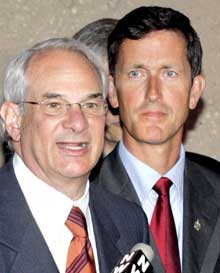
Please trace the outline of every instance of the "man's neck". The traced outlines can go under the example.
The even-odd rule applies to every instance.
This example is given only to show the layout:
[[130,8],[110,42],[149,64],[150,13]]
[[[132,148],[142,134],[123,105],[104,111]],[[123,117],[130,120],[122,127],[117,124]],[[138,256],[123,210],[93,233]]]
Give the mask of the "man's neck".
[[144,143],[127,143],[124,140],[124,144],[129,151],[130,152],[136,157],[143,162],[158,172],[162,175],[166,173],[174,166],[178,159],[180,154],[181,141],[170,142],[161,144],[160,145],[154,144],[155,145]]

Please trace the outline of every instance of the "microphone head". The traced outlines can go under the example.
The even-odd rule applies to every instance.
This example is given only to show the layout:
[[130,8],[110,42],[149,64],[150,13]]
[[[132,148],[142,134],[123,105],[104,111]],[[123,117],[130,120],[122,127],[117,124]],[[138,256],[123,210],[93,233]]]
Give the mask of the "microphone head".
[[154,257],[154,253],[152,249],[149,245],[142,243],[137,243],[131,250],[131,252],[134,252],[140,250],[142,251],[150,262],[152,261]]
[[152,267],[151,262],[154,256],[153,250],[150,246],[143,243],[138,243],[133,247],[129,253],[124,255],[113,269],[112,273],[128,273],[137,272],[142,273],[153,272],[153,268]]

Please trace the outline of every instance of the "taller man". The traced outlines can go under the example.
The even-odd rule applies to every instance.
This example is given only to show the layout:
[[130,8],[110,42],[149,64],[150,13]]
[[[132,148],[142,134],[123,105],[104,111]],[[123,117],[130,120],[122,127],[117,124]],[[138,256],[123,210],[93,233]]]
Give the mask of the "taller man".
[[[104,161],[97,180],[101,184],[108,189],[142,206],[151,225],[151,243],[160,254],[154,262],[155,271],[159,273],[163,272],[162,263],[166,269],[167,273],[173,272],[177,273],[220,272],[220,244],[218,238],[220,234],[220,172],[214,172],[209,167],[199,163],[201,157],[197,156],[196,163],[189,154],[185,153],[182,143],[184,126],[190,110],[195,109],[200,98],[205,85],[205,81],[202,72],[202,47],[198,36],[187,17],[181,13],[170,8],[152,6],[138,8],[125,15],[118,23],[109,38],[108,50],[110,72],[113,78],[117,91],[112,91],[109,98],[113,107],[119,107],[123,133],[123,139],[116,148]],[[212,163],[212,158],[207,160]]]

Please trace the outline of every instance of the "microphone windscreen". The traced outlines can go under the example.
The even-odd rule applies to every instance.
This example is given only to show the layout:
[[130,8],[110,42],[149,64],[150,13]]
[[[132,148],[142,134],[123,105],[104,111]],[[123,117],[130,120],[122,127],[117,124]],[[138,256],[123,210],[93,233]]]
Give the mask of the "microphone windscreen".
[[131,252],[134,252],[140,250],[142,251],[150,262],[152,261],[154,257],[154,253],[152,249],[149,245],[142,243],[137,243],[131,250]]
[[154,254],[152,248],[148,245],[142,243],[138,243],[132,248],[130,252],[124,255],[113,269],[111,273],[148,273],[153,272],[153,268],[152,267],[151,262],[154,256]]

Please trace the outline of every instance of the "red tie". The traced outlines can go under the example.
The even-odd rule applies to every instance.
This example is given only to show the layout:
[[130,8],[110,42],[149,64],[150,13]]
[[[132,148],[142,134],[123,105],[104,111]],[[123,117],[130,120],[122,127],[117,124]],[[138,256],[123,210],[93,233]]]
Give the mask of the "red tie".
[[151,222],[151,228],[161,259],[166,272],[167,273],[181,273],[178,245],[176,232],[175,225],[170,204],[169,195],[169,190],[172,184],[172,182],[167,178],[163,177],[158,180],[153,189],[159,194],[156,206],[154,210]]
[[96,272],[95,268],[95,264],[91,244],[88,237],[87,229],[86,220],[81,210],[77,207],[73,207],[67,219],[65,224],[70,230],[74,236],[70,244],[68,253],[66,269],[66,273],[94,273]]

